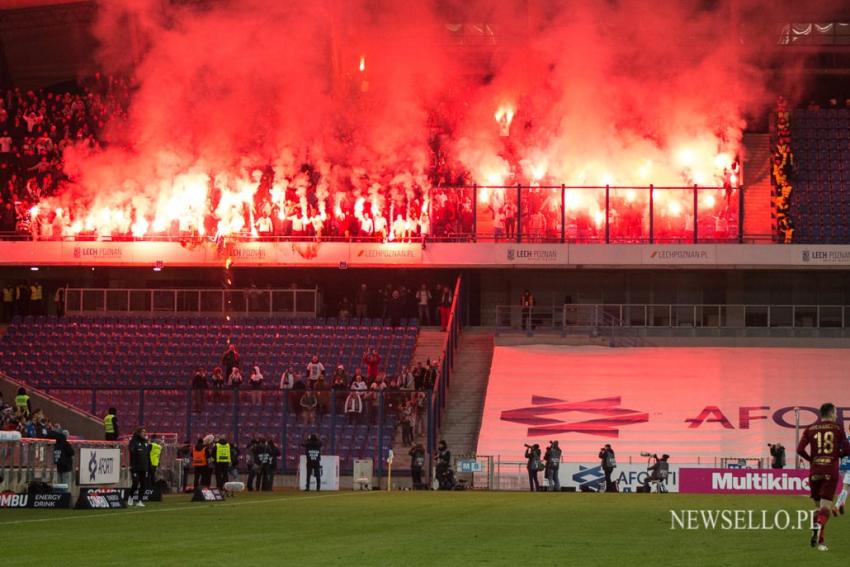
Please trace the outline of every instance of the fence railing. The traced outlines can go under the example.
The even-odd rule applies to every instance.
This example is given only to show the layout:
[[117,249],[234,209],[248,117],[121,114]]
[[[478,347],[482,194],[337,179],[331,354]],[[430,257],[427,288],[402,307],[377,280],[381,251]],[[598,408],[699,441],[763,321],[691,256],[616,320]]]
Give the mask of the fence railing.
[[450,385],[455,358],[462,326],[461,308],[462,304],[462,276],[459,275],[456,279],[448,321],[447,332],[442,349],[442,355],[440,360],[438,377],[431,394],[430,426],[428,444],[428,451],[431,455],[436,453],[437,439],[442,424],[443,414],[446,404],[448,389]]
[[[242,449],[255,437],[260,436],[273,440],[281,452],[278,470],[290,474],[295,472],[298,458],[302,453],[301,445],[309,434],[316,433],[324,444],[323,451],[327,454],[355,458],[373,458],[376,476],[383,477],[387,453],[391,446],[398,455],[415,443],[427,444],[432,436],[432,412],[435,407],[432,390],[380,390],[318,389],[193,389],[187,386],[151,385],[139,387],[105,385],[100,387],[51,386],[45,391],[98,415],[104,415],[109,407],[117,408],[119,429],[123,433],[145,425],[150,431],[169,431],[177,434],[178,439],[192,442],[208,434],[225,435],[231,443]],[[350,459],[342,463],[344,475],[352,473]],[[304,399],[309,392],[315,395],[315,400]]]
[[66,314],[84,314],[110,312],[121,313],[175,313],[180,314],[207,313],[250,314],[289,317],[315,317],[319,308],[320,299],[318,289],[234,289],[230,290],[214,289],[128,289],[106,288],[66,288],[64,292]]
[[[657,243],[704,243],[773,240],[771,235],[743,235],[744,191],[741,187],[721,186],[617,186],[519,185],[463,185],[435,187],[431,191],[428,214],[431,221],[411,233],[386,238],[402,242],[495,240],[518,242]],[[180,242],[191,244],[216,241],[213,236],[178,231],[153,234],[138,238],[128,234],[122,235],[86,233],[68,237],[39,235],[28,232],[0,233],[0,239],[30,239],[122,242],[145,241]],[[247,230],[226,237],[233,241],[297,242],[318,240],[316,236],[298,236],[282,231],[259,236],[253,231]],[[350,236],[335,235],[332,226],[321,233],[321,242],[344,241],[379,242],[382,238],[373,234]]]
[[627,341],[629,336],[625,330],[689,328],[694,329],[850,329],[850,306],[840,305],[698,304],[566,304],[550,306],[536,306],[530,309],[525,309],[519,306],[496,306],[496,326],[499,331],[518,330],[530,333],[538,331],[559,331],[565,334],[587,334],[617,337],[612,329],[624,330],[618,337]]

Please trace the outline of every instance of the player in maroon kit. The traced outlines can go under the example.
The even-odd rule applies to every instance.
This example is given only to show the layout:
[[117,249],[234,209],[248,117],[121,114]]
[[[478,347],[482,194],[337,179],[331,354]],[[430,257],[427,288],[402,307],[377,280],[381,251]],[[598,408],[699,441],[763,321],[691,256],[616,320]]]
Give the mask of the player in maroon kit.
[[830,403],[825,403],[820,408],[820,419],[805,429],[798,445],[797,452],[801,457],[810,463],[810,480],[811,496],[816,503],[815,524],[812,530],[811,546],[823,551],[827,550],[824,540],[824,530],[831,513],[832,505],[840,478],[839,464],[841,456],[850,454],[850,444],[842,428],[836,421],[836,407]]

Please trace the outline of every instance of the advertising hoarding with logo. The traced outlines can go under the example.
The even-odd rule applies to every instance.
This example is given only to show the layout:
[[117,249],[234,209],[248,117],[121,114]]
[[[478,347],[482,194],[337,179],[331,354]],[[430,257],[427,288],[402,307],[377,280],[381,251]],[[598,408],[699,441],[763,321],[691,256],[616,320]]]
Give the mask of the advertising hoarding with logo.
[[771,494],[810,495],[809,475],[808,470],[800,469],[775,470],[771,469],[729,469],[707,468],[689,468],[681,470],[680,475],[679,487],[680,492],[691,493],[757,494]]
[[[559,478],[561,486],[574,486],[577,491],[599,491],[604,484],[604,472],[599,462],[594,464],[562,463],[559,470]],[[612,481],[617,483],[620,492],[637,492],[638,487],[643,487],[648,477],[648,469],[647,464],[633,464],[620,464],[612,471]],[[667,492],[678,492],[680,484],[680,466],[671,462],[669,466],[668,476],[665,485]],[[653,483],[649,486],[653,492],[657,490],[657,485]],[[544,478],[541,473],[540,478]]]
[[80,464],[79,485],[97,485],[118,484],[120,480],[121,450],[116,448],[104,448],[82,447],[80,451]]
[[506,461],[523,460],[523,443],[545,443],[558,439],[566,461],[595,460],[603,444],[610,443],[621,463],[644,452],[671,455],[671,463],[702,463],[711,467],[720,457],[768,459],[768,443],[782,443],[792,455],[794,446],[795,408],[799,407],[801,426],[814,422],[819,404],[829,400],[837,405],[841,423],[850,418],[850,393],[846,386],[846,368],[850,367],[850,351],[844,349],[720,348],[633,348],[573,347],[540,345],[512,347],[496,346],[486,397],[477,454],[501,456]]

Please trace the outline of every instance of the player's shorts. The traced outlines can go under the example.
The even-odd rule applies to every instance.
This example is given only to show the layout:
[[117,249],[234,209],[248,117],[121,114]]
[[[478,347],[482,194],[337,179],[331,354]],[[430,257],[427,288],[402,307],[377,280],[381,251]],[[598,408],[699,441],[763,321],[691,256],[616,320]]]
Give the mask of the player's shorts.
[[839,479],[837,474],[815,474],[810,476],[811,497],[815,500],[833,500],[835,496]]
[[843,482],[845,484],[850,484],[850,471],[844,471]]

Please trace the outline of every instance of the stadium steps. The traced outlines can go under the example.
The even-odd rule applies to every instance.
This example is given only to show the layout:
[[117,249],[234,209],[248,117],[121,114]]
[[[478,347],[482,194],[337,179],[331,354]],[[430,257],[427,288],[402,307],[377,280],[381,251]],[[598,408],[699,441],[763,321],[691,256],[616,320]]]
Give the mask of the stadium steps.
[[103,427],[101,419],[88,413],[82,411],[65,403],[60,400],[26,384],[18,381],[0,372],[0,391],[7,403],[12,403],[19,387],[25,387],[31,399],[33,410],[42,409],[49,420],[60,424],[74,437],[91,440],[103,440]]
[[480,430],[484,402],[494,351],[494,336],[492,330],[467,328],[462,333],[457,357],[447,399],[446,412],[440,437],[445,440],[454,457],[474,454]]
[[744,198],[744,236],[768,236],[773,234],[772,222],[771,183],[771,152],[769,134],[745,134],[743,142],[746,151],[743,168]]
[[414,364],[421,362],[425,363],[426,360],[439,360],[443,350],[443,346],[446,339],[446,332],[429,328],[420,328],[413,353],[411,362]]

